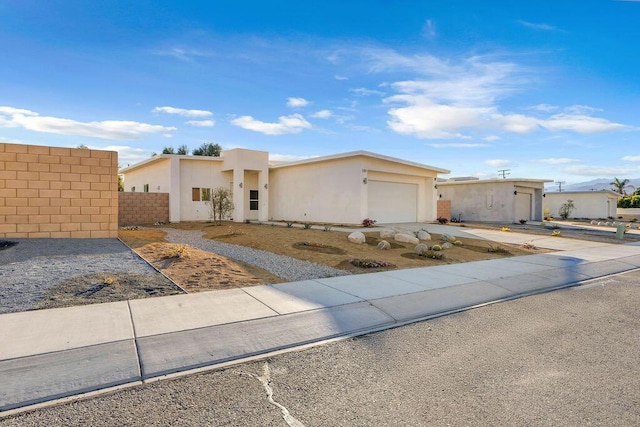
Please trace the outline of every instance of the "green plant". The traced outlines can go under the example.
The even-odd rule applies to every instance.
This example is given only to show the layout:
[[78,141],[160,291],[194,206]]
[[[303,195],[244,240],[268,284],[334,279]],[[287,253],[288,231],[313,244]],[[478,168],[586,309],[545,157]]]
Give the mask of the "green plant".
[[508,250],[501,246],[497,245],[496,246],[490,245],[488,249],[487,248],[487,252],[491,253],[510,254],[510,253]]
[[440,260],[444,258],[444,253],[435,251],[431,250],[433,251],[427,251],[421,254],[419,254],[419,256],[431,259]]
[[112,285],[116,281],[113,277],[109,276],[107,276],[102,280],[103,284],[108,285]]
[[323,231],[327,232],[331,230],[331,226],[324,226]]
[[390,267],[394,265],[390,263],[385,261],[377,261],[369,259],[352,259],[348,262],[357,267],[364,268],[373,268]]
[[557,230],[553,231],[552,230],[551,236],[552,236],[556,237],[561,236],[561,232]]
[[431,247],[431,251],[442,251],[442,247],[441,246],[436,244]]
[[543,217],[545,220],[551,217],[550,210],[548,207],[545,207],[543,210]]
[[464,244],[461,241],[457,240],[452,243],[457,246],[461,246]]
[[248,219],[245,219],[244,222],[245,224],[249,224],[252,222]]
[[309,223],[305,223],[304,225],[303,223],[303,228],[306,230],[311,229],[312,225]]
[[524,225],[525,223],[526,225],[527,221],[526,219],[521,219],[520,218],[519,223]]
[[369,218],[365,218],[362,222],[362,226],[365,227],[370,227],[374,225],[377,221],[373,219]]
[[509,227],[502,227],[501,231],[505,232],[509,232],[511,231]]
[[293,226],[293,222],[287,222],[286,225],[287,228],[292,228]]
[[568,200],[564,204],[563,203],[559,209],[559,214],[562,219],[565,220],[571,215],[571,213],[575,208],[575,207],[572,200],[570,199]]
[[443,217],[438,217],[437,220],[440,224],[446,224],[449,220],[447,218]]
[[198,148],[193,150],[192,153],[195,156],[205,156],[220,157],[222,148],[219,144],[208,143],[204,143]]

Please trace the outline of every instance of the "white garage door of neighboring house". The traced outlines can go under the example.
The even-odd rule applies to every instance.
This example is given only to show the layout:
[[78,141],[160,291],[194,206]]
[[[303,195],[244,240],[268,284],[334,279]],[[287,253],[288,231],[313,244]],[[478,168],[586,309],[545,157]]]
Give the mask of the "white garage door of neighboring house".
[[518,193],[516,196],[516,217],[513,221],[518,221],[521,219],[527,220],[527,221],[531,220],[532,202],[532,195],[525,193]]
[[408,222],[416,222],[417,218],[417,184],[411,184],[369,180],[368,183],[368,208],[369,218],[374,219],[379,223]]

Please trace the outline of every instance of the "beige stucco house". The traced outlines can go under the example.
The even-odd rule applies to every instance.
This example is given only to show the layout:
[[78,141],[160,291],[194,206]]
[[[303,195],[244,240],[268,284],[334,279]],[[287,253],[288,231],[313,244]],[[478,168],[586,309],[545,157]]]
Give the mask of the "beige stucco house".
[[448,170],[364,151],[358,151],[292,162],[269,163],[267,152],[243,149],[223,151],[220,157],[180,155],[158,155],[119,171],[124,177],[125,191],[158,192],[169,192],[170,222],[210,220],[210,214],[206,199],[211,188],[224,187],[231,191],[235,209],[232,220],[239,222],[246,220],[268,220],[357,224],[365,218],[372,218],[381,223],[435,221],[437,196],[435,186],[438,173],[445,174]]
[[495,222],[507,222],[516,223],[522,220],[542,221],[543,217],[543,204],[544,184],[553,180],[512,178],[510,179],[490,179],[486,180],[472,179],[459,180],[455,179],[437,183],[438,198],[451,201],[451,216],[466,221]]
[[617,205],[618,198],[622,196],[614,191],[606,190],[601,191],[573,191],[551,192],[546,193],[544,200],[544,208],[549,210],[549,215],[553,217],[558,217],[560,207],[569,200],[572,200],[575,207],[571,213],[569,218],[578,218],[601,219],[612,217],[616,217]]

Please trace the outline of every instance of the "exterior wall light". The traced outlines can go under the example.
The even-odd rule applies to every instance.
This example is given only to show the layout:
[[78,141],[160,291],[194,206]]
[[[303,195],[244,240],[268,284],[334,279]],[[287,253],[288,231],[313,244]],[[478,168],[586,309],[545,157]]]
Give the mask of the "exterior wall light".
[[516,195],[518,194],[517,190],[514,190],[513,194]]
[[368,180],[366,176],[363,180],[363,184],[367,184]]
[[241,181],[239,184],[240,189],[241,188],[243,188],[243,184]]
[[265,190],[268,189],[268,184],[266,183],[265,182],[264,187]]

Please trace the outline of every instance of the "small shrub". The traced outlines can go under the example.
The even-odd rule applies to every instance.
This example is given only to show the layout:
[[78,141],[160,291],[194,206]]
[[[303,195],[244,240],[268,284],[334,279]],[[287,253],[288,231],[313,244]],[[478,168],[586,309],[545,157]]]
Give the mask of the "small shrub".
[[310,223],[305,223],[303,226],[304,229],[307,230],[312,228],[310,227],[312,227]]
[[348,262],[357,267],[364,268],[376,268],[389,267],[394,265],[390,263],[385,261],[377,261],[369,259],[352,259]]
[[168,257],[171,258],[184,258],[189,256],[186,246],[182,245],[177,245],[169,250]]
[[571,213],[575,208],[573,201],[569,199],[566,203],[562,204],[558,212],[561,218],[561,219],[566,220],[571,214]]
[[552,230],[551,236],[552,236],[556,237],[561,236],[561,232],[557,230],[553,231]]
[[447,218],[443,217],[438,217],[437,220],[440,224],[446,224],[449,220]]
[[509,227],[502,227],[501,231],[505,232],[509,232],[511,231]]
[[250,220],[249,219],[245,219],[244,222],[246,224],[250,224]]
[[461,241],[457,240],[452,243],[457,246],[461,246],[464,244]]
[[444,258],[444,254],[442,252],[432,251],[427,251],[425,252],[419,255],[419,256],[431,259],[440,260]]
[[331,230],[332,227],[330,226],[324,226],[323,229],[323,231],[327,232]]
[[521,245],[521,246],[523,249],[534,250],[538,248],[531,242],[526,242]]
[[525,223],[526,225],[527,221],[526,219],[521,219],[520,218],[519,223],[524,225]]
[[115,279],[112,277],[108,276],[103,279],[103,284],[108,285],[113,285],[111,284],[115,283]]
[[287,222],[286,225],[287,228],[291,228],[293,227],[293,223],[291,222]]
[[490,245],[488,249],[487,248],[487,252],[492,253],[509,254],[510,252],[506,249],[504,247],[500,246],[499,245],[495,246]]
[[362,222],[362,226],[365,227],[370,227],[374,225],[377,221],[373,219],[369,218],[365,218]]
[[441,246],[436,244],[431,247],[431,251],[437,251],[435,252],[442,251],[442,247]]

